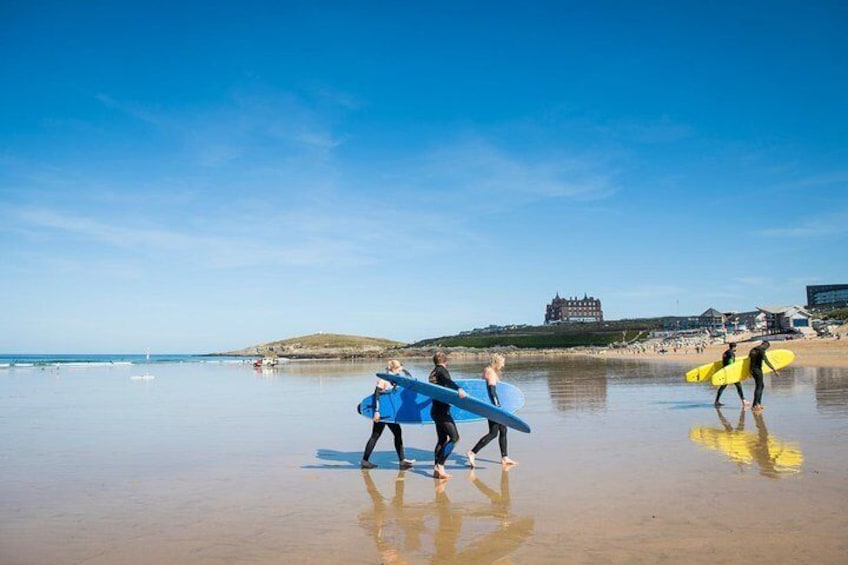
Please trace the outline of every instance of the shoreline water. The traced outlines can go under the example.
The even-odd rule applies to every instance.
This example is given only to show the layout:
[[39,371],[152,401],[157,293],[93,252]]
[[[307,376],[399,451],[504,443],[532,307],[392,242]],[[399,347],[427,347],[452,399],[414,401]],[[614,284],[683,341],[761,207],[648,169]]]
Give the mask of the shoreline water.
[[[496,351],[510,358],[533,358],[584,357],[599,359],[641,360],[653,362],[682,364],[695,366],[720,359],[727,343],[711,343],[698,350],[691,344],[660,353],[650,347],[634,346],[623,348],[585,347],[541,349],[523,349],[515,347],[503,347],[479,349],[462,347],[417,349],[407,348],[377,352],[341,354],[337,356],[321,356],[285,357],[286,361],[296,362],[329,361],[382,360],[394,357],[409,359],[430,359],[436,350],[442,349],[455,359],[477,359],[486,360]],[[213,354],[151,354],[148,359],[145,354],[0,354],[0,369],[33,367],[38,368],[97,365],[136,365],[170,363],[248,363],[260,357]],[[773,342],[773,348],[790,349],[796,356],[793,366],[805,367],[848,368],[848,337],[838,338],[816,338]],[[746,355],[749,349],[761,342],[754,337],[738,342],[738,356]]]

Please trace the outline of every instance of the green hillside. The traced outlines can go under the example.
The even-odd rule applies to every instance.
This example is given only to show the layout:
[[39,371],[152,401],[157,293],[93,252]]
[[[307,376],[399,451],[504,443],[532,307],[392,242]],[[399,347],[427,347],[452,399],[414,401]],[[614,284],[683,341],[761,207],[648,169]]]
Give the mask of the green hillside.
[[655,319],[625,320],[612,322],[568,324],[541,326],[510,326],[505,328],[492,330],[488,329],[451,336],[446,336],[424,340],[409,346],[418,348],[435,347],[461,347],[484,348],[510,346],[521,348],[565,348],[583,346],[608,346],[614,343],[623,343],[646,337],[652,331],[662,328],[663,321],[660,317]]

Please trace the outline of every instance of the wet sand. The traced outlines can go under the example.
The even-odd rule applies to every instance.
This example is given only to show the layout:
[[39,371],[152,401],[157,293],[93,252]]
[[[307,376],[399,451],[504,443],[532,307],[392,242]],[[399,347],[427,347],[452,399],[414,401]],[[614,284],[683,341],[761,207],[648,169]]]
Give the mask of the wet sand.
[[[652,563],[663,562],[726,563],[742,561],[844,563],[848,557],[848,444],[848,370],[797,366],[779,378],[768,378],[762,418],[740,410],[732,395],[720,412],[711,406],[713,387],[683,383],[682,372],[690,364],[619,359],[508,359],[506,378],[524,390],[528,402],[519,414],[534,428],[531,435],[510,431],[510,455],[521,464],[506,473],[498,462],[496,441],[479,453],[480,468],[471,473],[461,456],[487,429],[484,422],[461,425],[461,441],[447,468],[454,478],[443,483],[430,478],[434,432],[430,426],[404,426],[407,456],[419,459],[413,471],[399,472],[388,430],[376,448],[376,470],[362,472],[357,465],[371,425],[353,411],[355,404],[371,390],[374,363],[291,363],[274,372],[256,373],[244,366],[157,366],[155,381],[130,381],[131,368],[9,372],[0,376],[0,441],[3,467],[0,476],[0,562],[5,564],[224,563],[334,562],[369,563]],[[450,364],[454,377],[475,377],[483,367],[477,360]],[[422,377],[428,366],[410,361],[406,366]]]

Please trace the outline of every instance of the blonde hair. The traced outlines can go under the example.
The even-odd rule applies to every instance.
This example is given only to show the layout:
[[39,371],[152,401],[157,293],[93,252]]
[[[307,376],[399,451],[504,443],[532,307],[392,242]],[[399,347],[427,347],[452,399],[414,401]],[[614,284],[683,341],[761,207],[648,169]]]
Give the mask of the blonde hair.
[[396,372],[400,371],[403,367],[402,363],[396,359],[392,359],[387,362],[387,371],[392,372]]
[[496,353],[492,355],[491,360],[489,366],[491,368],[495,371],[500,374],[505,364],[505,358],[502,354]]
[[444,352],[440,351],[439,351],[434,354],[433,361],[435,365],[437,365],[444,364],[447,360],[447,356]]

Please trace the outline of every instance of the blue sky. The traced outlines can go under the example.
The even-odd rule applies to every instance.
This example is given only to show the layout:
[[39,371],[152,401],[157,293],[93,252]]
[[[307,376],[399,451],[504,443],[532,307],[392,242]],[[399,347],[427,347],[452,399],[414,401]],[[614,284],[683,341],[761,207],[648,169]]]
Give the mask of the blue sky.
[[745,311],[766,304],[804,304],[806,284],[848,283],[848,34],[848,4],[841,2],[541,2],[526,6],[495,2],[0,2],[0,311],[0,352],[209,352],[324,331],[412,341],[492,324],[540,323],[554,294],[600,297],[608,319],[697,314],[709,308]]

